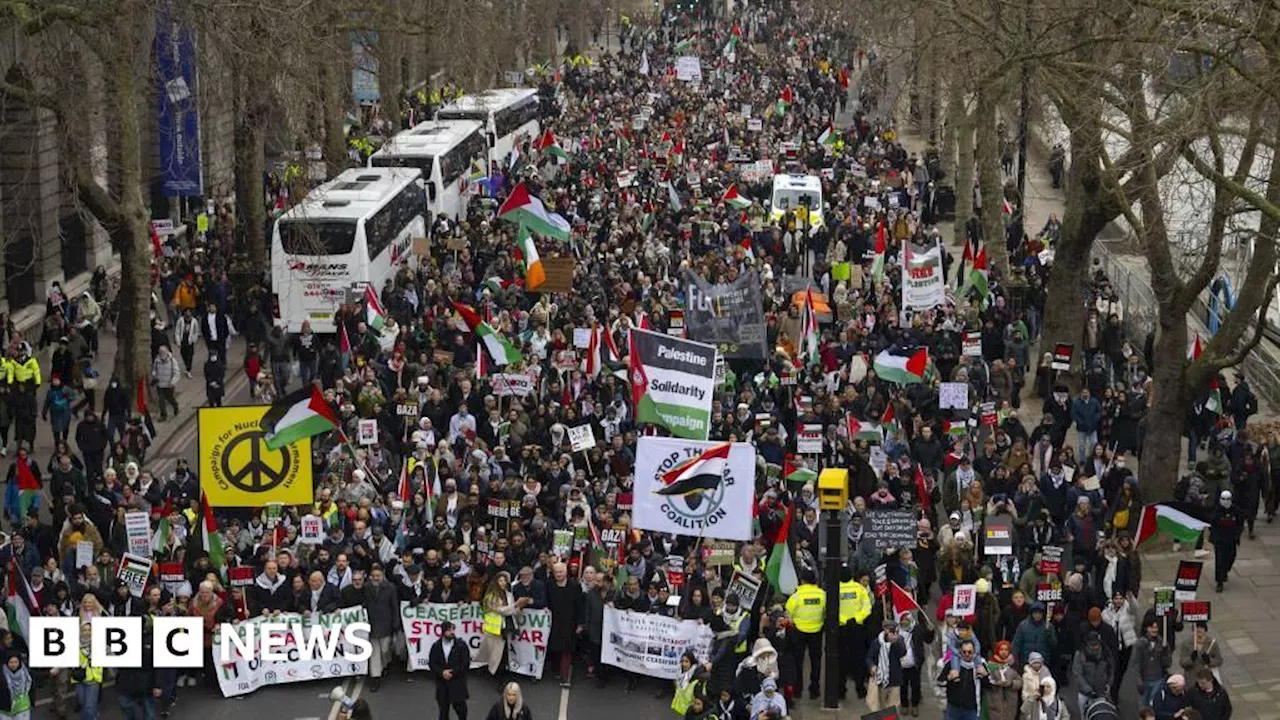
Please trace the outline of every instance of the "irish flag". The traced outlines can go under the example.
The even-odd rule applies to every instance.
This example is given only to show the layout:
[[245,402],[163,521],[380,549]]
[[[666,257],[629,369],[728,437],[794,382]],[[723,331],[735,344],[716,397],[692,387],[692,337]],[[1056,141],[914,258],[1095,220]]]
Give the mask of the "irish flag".
[[534,149],[554,157],[561,163],[567,161],[568,157],[567,153],[559,143],[550,129],[547,129],[539,139],[534,142]]
[[792,519],[792,506],[788,506],[787,513],[775,539],[771,554],[768,561],[765,574],[771,586],[777,591],[785,595],[792,595],[798,587],[798,578],[789,543],[789,532]]
[[527,228],[531,231],[563,241],[568,239],[570,228],[568,221],[558,214],[548,211],[540,199],[530,194],[526,185],[522,182],[515,187],[509,196],[499,209],[498,216],[499,218]]
[[371,328],[377,331],[381,331],[386,323],[386,313],[380,302],[376,292],[371,285],[366,285],[364,297],[366,305],[366,324]]
[[16,461],[17,466],[16,475],[19,494],[20,508],[20,515],[25,518],[33,504],[38,504],[39,495],[42,485],[31,468],[29,458],[18,457]]
[[752,201],[741,196],[738,191],[735,184],[731,184],[722,197],[721,201],[736,209],[742,210],[752,206]]
[[898,351],[891,349],[882,350],[874,359],[873,368],[879,378],[901,385],[919,383],[923,382],[923,378],[928,364],[928,352],[926,348],[922,348],[909,355],[905,355]]
[[545,270],[537,250],[536,245],[526,225],[521,225],[518,232],[517,244],[525,262],[525,276],[526,288],[531,291],[542,285],[546,280]]
[[267,434],[265,446],[273,450],[292,444],[300,440],[333,430],[339,427],[337,415],[318,387],[313,385],[298,390],[276,401],[260,421],[260,428]]
[[40,612],[37,600],[25,574],[21,571],[15,559],[11,558],[8,564],[8,594],[5,608],[10,630],[25,640],[29,640],[29,625],[31,616]]
[[217,526],[211,508],[208,503],[207,496],[202,493],[201,502],[203,518],[201,525],[202,542],[212,566],[216,568],[221,568],[225,566],[225,553],[221,536],[217,533]]
[[522,360],[522,355],[509,341],[479,317],[475,310],[467,306],[454,302],[453,306],[471,331],[484,346],[497,365],[508,365]]
[[1168,505],[1160,504],[1144,506],[1136,535],[1135,544],[1140,546],[1160,532],[1171,535],[1175,541],[1193,543],[1197,541],[1208,524]]

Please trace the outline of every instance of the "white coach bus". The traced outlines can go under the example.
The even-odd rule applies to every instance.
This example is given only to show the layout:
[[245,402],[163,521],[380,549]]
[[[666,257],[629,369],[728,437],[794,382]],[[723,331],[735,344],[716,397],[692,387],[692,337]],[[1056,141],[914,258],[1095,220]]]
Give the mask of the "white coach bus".
[[348,170],[313,190],[275,222],[272,241],[272,283],[282,321],[289,332],[299,332],[303,321],[309,321],[313,330],[320,333],[335,332],[334,314],[350,290],[368,284],[380,292],[383,282],[392,275],[401,259],[413,259],[412,240],[426,237],[426,194],[420,181],[421,171],[415,168],[368,168]]
[[473,160],[478,160],[487,170],[488,146],[481,133],[483,127],[479,121],[430,121],[421,123],[394,136],[369,158],[369,167],[413,167],[421,171],[431,219],[443,214],[453,220],[466,219],[468,199],[467,186]]
[[488,90],[472,95],[464,95],[436,112],[436,120],[474,120],[482,123],[489,148],[489,159],[505,167],[505,162],[520,135],[535,139],[540,135],[540,103],[535,89],[502,88]]

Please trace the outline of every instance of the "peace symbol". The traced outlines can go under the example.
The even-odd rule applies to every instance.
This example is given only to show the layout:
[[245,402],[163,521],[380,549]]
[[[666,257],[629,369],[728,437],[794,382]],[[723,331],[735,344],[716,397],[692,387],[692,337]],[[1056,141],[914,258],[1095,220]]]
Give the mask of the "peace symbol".
[[[292,456],[285,447],[272,452],[265,446],[265,434],[260,431],[248,431],[231,440],[228,444],[221,458],[221,471],[230,484],[243,491],[253,493],[262,493],[270,491],[289,477],[292,469]],[[239,468],[233,471],[229,463],[235,449],[243,442],[250,442],[249,450],[250,454],[249,460]],[[284,461],[279,469],[271,467],[265,460],[272,459],[271,453],[279,453]],[[267,457],[263,458],[264,452],[268,453]]]

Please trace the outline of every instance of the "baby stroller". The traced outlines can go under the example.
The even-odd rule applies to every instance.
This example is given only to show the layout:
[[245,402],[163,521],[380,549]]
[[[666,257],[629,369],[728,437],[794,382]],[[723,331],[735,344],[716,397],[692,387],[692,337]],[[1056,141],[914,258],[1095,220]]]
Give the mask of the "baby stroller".
[[1091,702],[1084,711],[1084,715],[1083,720],[1118,720],[1118,711],[1115,705],[1107,698],[1098,698]]

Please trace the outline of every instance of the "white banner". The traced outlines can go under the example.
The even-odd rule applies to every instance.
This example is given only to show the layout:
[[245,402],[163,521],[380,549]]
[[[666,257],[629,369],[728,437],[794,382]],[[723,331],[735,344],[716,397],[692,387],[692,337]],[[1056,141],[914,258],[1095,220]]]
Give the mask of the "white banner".
[[657,678],[673,680],[680,676],[680,657],[690,649],[700,661],[707,659],[714,635],[709,626],[694,620],[679,620],[659,615],[618,610],[607,605],[604,609],[601,659],[602,663]]
[[532,377],[522,374],[493,374],[488,379],[495,395],[500,397],[511,396],[525,397],[534,391],[534,381]]
[[923,311],[945,303],[945,277],[940,246],[936,245],[925,252],[913,251],[909,243],[904,246],[904,261],[902,265],[902,292],[904,309]]
[[[711,539],[747,541],[751,538],[755,477],[755,447],[748,443],[734,443],[729,446],[727,461],[699,460],[707,451],[726,444],[649,436],[640,437],[636,456],[633,518],[637,528]],[[678,477],[683,469],[685,476]]]
[[262,634],[255,631],[254,640],[256,645],[252,657],[240,657],[228,664],[218,663],[219,685],[224,698],[248,694],[263,686],[327,679],[366,674],[368,662],[345,660],[344,656],[353,656],[358,649],[343,636],[338,642],[338,652],[332,660],[320,659],[319,648],[334,632],[341,633],[343,627],[350,623],[367,622],[367,611],[362,607],[351,607],[331,613],[319,615],[288,613],[275,617],[261,616],[229,625],[223,625],[214,633],[214,653],[219,652],[221,633],[229,626],[243,637],[245,628],[251,625],[258,626],[265,622],[299,623],[307,635],[315,628],[322,628],[326,639],[323,643],[312,643],[313,657],[301,658],[297,637],[289,632],[283,647],[274,647],[273,652],[287,653],[288,661],[261,661]]
[[[430,649],[441,636],[440,624],[445,621],[454,622],[456,638],[466,643],[471,653],[473,669],[486,665],[479,657],[483,630],[483,609],[479,603],[452,604],[423,603],[416,606],[403,601],[400,605],[402,622],[408,650],[408,667],[410,671],[427,669]],[[529,609],[514,615],[517,631],[515,638],[508,638],[508,671],[540,679],[544,669],[551,622],[550,611]]]

